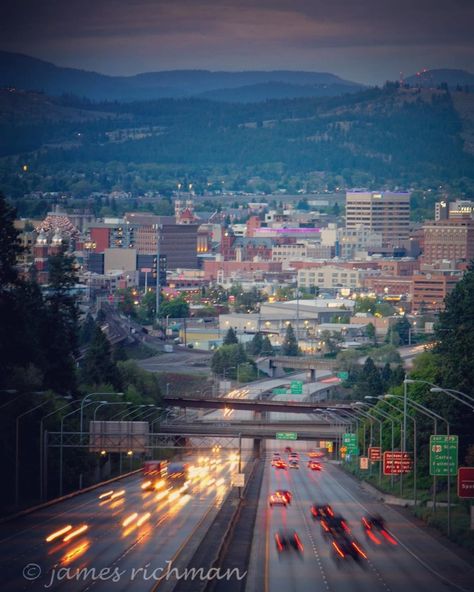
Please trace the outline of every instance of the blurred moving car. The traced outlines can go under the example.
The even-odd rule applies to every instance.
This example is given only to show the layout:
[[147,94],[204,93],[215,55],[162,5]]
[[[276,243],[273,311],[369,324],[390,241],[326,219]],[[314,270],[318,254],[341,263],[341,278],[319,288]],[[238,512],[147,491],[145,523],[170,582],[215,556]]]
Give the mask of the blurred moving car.
[[298,469],[300,468],[298,460],[294,459],[290,459],[288,465],[290,469]]
[[320,524],[324,535],[328,535],[333,536],[339,535],[350,534],[350,529],[346,521],[341,515],[337,515],[333,513],[332,515],[329,514],[321,518]]
[[286,497],[288,505],[292,504],[291,503],[292,498],[292,494],[289,490],[279,489],[274,492],[278,494],[279,494],[285,497]]
[[272,466],[276,466],[275,465],[276,462],[281,460],[281,456],[279,452],[274,452],[272,458]]
[[275,460],[273,466],[277,469],[282,469],[286,470],[287,469],[287,465],[286,462],[280,459],[280,460]]
[[275,534],[275,539],[276,547],[279,554],[286,551],[294,550],[299,553],[303,553],[304,547],[299,536],[296,531],[291,532],[289,531],[282,531],[282,530]]
[[285,507],[288,505],[288,498],[280,489],[269,495],[269,504],[271,508],[275,505],[281,505]]
[[316,504],[316,503],[311,506],[311,513],[313,520],[319,520],[327,516],[334,516],[334,512],[332,508],[329,504]]
[[325,455],[320,451],[315,449],[308,451],[308,457],[311,459],[315,459],[323,457]]
[[308,468],[309,468],[313,471],[321,471],[322,469],[321,465],[319,462],[312,460],[311,459],[308,463]]
[[367,515],[363,517],[361,521],[366,537],[373,543],[377,545],[381,544],[385,540],[392,545],[396,547],[397,542],[387,529],[385,519],[378,514],[373,515]]
[[349,536],[345,533],[344,534],[338,533],[333,536],[331,542],[333,553],[333,557],[337,560],[343,560],[349,558],[351,558],[358,562],[361,562],[368,559],[368,558],[364,550],[358,541],[354,538]]

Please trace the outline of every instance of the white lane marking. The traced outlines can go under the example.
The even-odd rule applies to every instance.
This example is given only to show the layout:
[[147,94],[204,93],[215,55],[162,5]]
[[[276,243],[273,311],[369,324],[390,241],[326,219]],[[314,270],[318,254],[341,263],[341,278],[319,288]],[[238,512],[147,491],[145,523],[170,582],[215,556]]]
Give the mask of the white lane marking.
[[[411,550],[392,532],[390,533],[393,537],[410,555],[435,576],[439,578],[447,584],[463,592],[470,592],[469,590],[452,582],[445,577],[434,569],[417,555],[416,553]],[[328,472],[325,473],[342,489],[361,507],[370,515],[370,511],[358,500],[338,481]]]

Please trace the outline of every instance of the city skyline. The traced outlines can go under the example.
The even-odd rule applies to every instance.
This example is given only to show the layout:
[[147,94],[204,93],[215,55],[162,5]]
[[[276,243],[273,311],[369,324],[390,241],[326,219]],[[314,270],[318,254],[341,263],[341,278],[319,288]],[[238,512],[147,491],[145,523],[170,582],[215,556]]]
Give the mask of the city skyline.
[[344,78],[368,84],[379,84],[388,79],[397,79],[401,73],[411,75],[424,68],[459,68],[471,70],[474,62],[474,45],[472,41],[472,26],[474,22],[474,6],[465,0],[449,3],[443,0],[428,3],[424,0],[414,3],[389,1],[382,4],[369,0],[357,4],[341,0],[328,5],[320,0],[276,1],[231,0],[197,3],[187,0],[152,2],[139,0],[132,6],[120,0],[106,0],[62,3],[55,0],[39,3],[21,0],[15,4],[0,8],[1,49],[27,54],[59,65],[84,69],[114,75],[128,75],[142,72],[176,69],[243,70],[267,70],[282,69],[332,72]]

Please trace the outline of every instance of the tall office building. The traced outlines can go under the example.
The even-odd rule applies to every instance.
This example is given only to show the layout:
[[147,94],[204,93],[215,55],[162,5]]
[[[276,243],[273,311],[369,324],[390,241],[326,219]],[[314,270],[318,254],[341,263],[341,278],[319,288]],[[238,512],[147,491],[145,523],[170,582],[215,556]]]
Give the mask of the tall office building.
[[355,230],[362,225],[382,236],[382,246],[387,247],[397,247],[409,238],[410,193],[378,192],[363,192],[355,191],[346,193],[346,230]]

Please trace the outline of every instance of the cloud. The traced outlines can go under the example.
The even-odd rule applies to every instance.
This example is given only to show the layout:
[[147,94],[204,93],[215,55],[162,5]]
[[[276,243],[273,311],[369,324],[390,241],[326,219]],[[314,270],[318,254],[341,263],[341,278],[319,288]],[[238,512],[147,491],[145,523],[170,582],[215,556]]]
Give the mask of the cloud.
[[406,63],[410,53],[415,62],[417,56],[442,58],[445,63],[455,56],[467,63],[474,58],[472,35],[474,20],[474,2],[467,0],[228,0],[197,2],[193,0],[12,0],[0,10],[0,36],[4,48],[29,53],[64,63],[89,64],[100,63],[116,72],[121,70],[119,61],[129,70],[139,71],[141,63],[172,66],[215,67],[218,63],[246,67],[248,59],[253,56],[255,67],[273,63],[276,56],[285,62],[289,57],[294,69],[300,67],[298,61],[320,63],[323,55],[332,60],[345,52],[349,64],[356,55],[369,59],[395,61],[397,55]]

